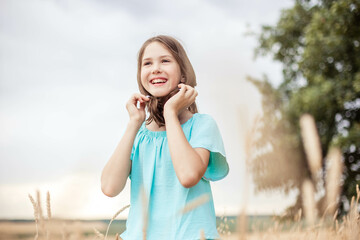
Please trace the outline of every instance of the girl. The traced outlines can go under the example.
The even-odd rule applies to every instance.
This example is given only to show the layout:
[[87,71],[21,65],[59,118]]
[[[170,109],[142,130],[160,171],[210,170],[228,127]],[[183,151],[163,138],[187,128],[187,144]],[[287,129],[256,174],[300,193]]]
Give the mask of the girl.
[[[138,55],[138,68],[137,79],[140,92],[132,95],[126,105],[130,119],[124,134],[118,145],[103,170],[101,180],[102,190],[106,196],[114,197],[122,191],[126,183],[128,175],[131,180],[131,205],[125,231],[121,236],[124,240],[138,240],[144,237],[149,240],[177,240],[191,240],[200,238],[200,232],[204,231],[206,239],[215,239],[219,238],[216,228],[216,219],[209,180],[215,181],[224,178],[229,171],[221,136],[215,121],[209,115],[197,113],[195,99],[198,94],[194,88],[196,84],[196,79],[194,71],[185,51],[179,42],[171,37],[162,35],[148,39],[141,48]],[[206,203],[185,214],[178,213],[190,202],[203,194],[208,194],[209,199]],[[146,108],[149,116],[146,120]]]

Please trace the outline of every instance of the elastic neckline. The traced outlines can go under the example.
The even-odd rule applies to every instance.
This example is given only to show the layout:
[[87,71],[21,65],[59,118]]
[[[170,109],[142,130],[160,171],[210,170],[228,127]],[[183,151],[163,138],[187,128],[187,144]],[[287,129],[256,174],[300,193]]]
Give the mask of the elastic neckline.
[[[147,135],[157,137],[166,137],[166,130],[164,131],[152,131],[146,128],[146,120],[142,125],[143,132]],[[194,113],[192,117],[188,119],[185,123],[181,124],[181,127],[184,128],[184,127],[192,122],[194,118],[198,113]]]

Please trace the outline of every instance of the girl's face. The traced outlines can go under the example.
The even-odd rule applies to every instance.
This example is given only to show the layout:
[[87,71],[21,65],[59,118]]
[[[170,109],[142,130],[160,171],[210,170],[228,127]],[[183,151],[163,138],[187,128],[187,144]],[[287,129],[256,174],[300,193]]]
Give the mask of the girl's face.
[[156,41],[149,44],[146,48],[143,55],[141,65],[141,82],[143,87],[152,95],[156,97],[162,97],[167,95],[173,90],[178,87],[181,77],[181,72],[180,67],[176,60],[168,49],[164,45]]

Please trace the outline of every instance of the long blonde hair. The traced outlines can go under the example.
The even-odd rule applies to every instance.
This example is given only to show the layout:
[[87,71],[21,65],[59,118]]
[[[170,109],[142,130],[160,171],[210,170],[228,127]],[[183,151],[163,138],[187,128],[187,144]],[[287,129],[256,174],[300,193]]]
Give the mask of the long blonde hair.
[[[175,89],[166,96],[162,97],[155,97],[150,94],[143,86],[141,82],[141,74],[142,60],[144,52],[146,48],[150,43],[154,42],[158,42],[168,49],[176,60],[180,67],[181,75],[184,79],[182,82],[187,85],[194,87],[196,86],[196,76],[191,63],[187,56],[186,52],[180,43],[174,38],[169,36],[163,35],[159,35],[146,40],[140,49],[138,55],[138,59],[137,80],[139,89],[142,94],[150,96],[150,101],[146,102],[146,106],[149,113],[149,116],[146,122],[148,124],[155,121],[159,127],[164,126],[165,122],[163,114],[163,108],[167,100],[177,93],[180,90]],[[189,111],[193,113],[198,113],[197,107],[195,102],[189,106]]]

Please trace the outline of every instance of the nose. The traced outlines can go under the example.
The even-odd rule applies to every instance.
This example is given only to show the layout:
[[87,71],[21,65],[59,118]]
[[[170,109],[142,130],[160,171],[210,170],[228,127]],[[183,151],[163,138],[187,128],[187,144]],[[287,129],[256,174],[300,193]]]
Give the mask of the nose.
[[157,74],[161,72],[161,69],[159,64],[155,63],[154,62],[152,72],[153,74]]

